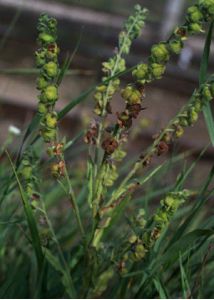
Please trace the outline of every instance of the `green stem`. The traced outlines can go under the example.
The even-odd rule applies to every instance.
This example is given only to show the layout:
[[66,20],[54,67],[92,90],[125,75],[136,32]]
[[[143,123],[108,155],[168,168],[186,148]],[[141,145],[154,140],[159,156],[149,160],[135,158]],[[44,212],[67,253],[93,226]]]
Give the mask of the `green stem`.
[[71,204],[74,210],[75,216],[76,217],[79,228],[83,238],[85,235],[84,227],[83,226],[80,215],[79,209],[74,192],[71,184],[69,176],[65,162],[65,160],[63,154],[61,154],[60,157],[63,162],[65,167],[64,166],[65,177],[68,187],[68,193]]

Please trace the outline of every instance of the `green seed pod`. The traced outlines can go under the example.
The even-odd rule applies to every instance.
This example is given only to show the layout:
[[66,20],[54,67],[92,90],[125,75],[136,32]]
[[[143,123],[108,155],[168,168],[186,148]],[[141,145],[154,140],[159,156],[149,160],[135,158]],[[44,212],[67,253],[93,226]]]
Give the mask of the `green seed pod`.
[[165,211],[159,210],[154,216],[154,220],[157,224],[161,226],[167,224],[168,224],[169,220],[168,215]]
[[52,78],[57,76],[58,72],[58,65],[54,62],[48,62],[48,63],[44,65],[44,69],[46,73],[49,77],[53,77]]
[[46,51],[43,49],[41,49],[35,52],[36,62],[36,66],[39,67],[43,66],[45,64],[46,60]]
[[27,166],[23,166],[21,170],[21,173],[24,179],[27,180],[31,179],[32,175],[32,167],[29,165],[25,165]]
[[102,112],[102,110],[99,105],[97,105],[94,110],[94,113],[99,116],[101,116]]
[[196,6],[192,6],[188,8],[187,13],[187,20],[193,23],[198,23],[202,21],[203,21],[203,15],[198,7],[199,6],[194,5]]
[[41,42],[43,44],[47,44],[54,43],[56,39],[56,37],[48,33],[44,32],[43,32],[39,34],[38,38],[39,42]]
[[55,32],[57,27],[57,20],[54,18],[49,18],[48,22],[48,26],[51,31]]
[[143,244],[138,244],[137,246],[136,244],[135,251],[134,255],[135,253],[135,258],[137,261],[142,260],[145,256],[146,252],[144,247]]
[[94,99],[99,103],[101,104],[103,95],[101,92],[96,92],[94,95]]
[[52,141],[55,141],[56,137],[56,129],[54,129],[44,128],[41,132],[42,138],[43,136],[44,141],[48,143]]
[[59,165],[56,163],[55,163],[51,165],[51,173],[53,177],[57,178],[59,175],[59,170],[60,172]]
[[211,16],[214,14],[214,4],[213,0],[200,0],[199,3],[200,7],[207,13]]
[[101,93],[105,91],[106,91],[107,87],[107,86],[103,84],[104,85],[97,86],[96,89],[97,92],[101,92]]
[[42,90],[46,88],[48,84],[47,80],[41,75],[37,80],[37,88],[38,90]]
[[175,204],[175,199],[171,196],[170,195],[168,196],[163,200],[162,199],[161,204],[167,209],[165,210],[169,210],[173,208]]
[[199,113],[202,109],[202,103],[200,99],[196,99],[196,101],[194,103],[194,107],[196,112]]
[[165,68],[165,66],[161,64],[154,63],[150,65],[150,69],[152,76],[156,79],[160,79],[165,71],[166,66]]
[[136,80],[142,82],[140,83],[145,83],[146,81],[146,79],[148,75],[148,65],[146,64],[141,64],[139,65],[138,65],[136,69],[132,72],[132,76],[136,78]]
[[175,40],[170,40],[169,44],[169,48],[172,52],[172,53],[176,54],[180,54],[181,51],[183,47],[183,43],[181,39],[173,39]]
[[137,236],[134,234],[130,236],[128,240],[130,242],[128,243],[134,244],[137,240]]
[[188,26],[188,31],[192,34],[196,34],[202,32],[203,32],[202,25],[198,23],[190,23]]
[[132,105],[133,104],[140,104],[141,102],[141,95],[140,91],[139,91],[133,86],[129,85],[127,86],[126,87],[126,88],[122,90],[121,95],[125,100],[128,104]]
[[205,84],[202,88],[201,92],[202,96],[205,101],[210,101],[213,99],[212,92],[211,94],[212,89],[210,85],[206,84]]
[[184,127],[188,127],[189,125],[189,120],[187,115],[185,116],[180,116],[179,119],[179,124]]
[[57,122],[57,113],[55,112],[51,112],[53,113],[47,113],[45,117],[45,124],[46,124],[48,128],[56,128]]
[[34,191],[33,186],[31,183],[28,183],[26,187],[26,192],[29,197],[32,197]]
[[46,106],[43,102],[39,102],[38,107],[38,112],[43,115],[44,114],[48,113],[47,112],[47,108]]
[[55,102],[57,100],[58,96],[58,92],[57,87],[53,85],[49,85],[44,91],[44,95],[47,100],[47,101],[51,102]]
[[182,135],[183,137],[184,131],[183,127],[178,125],[177,127],[176,125],[175,136],[176,138],[180,138]]
[[195,109],[196,108],[192,107],[189,112],[189,123],[191,124],[195,123],[198,119],[198,114]]
[[167,44],[163,43],[159,43],[159,44],[153,46],[151,50],[151,58],[154,62],[161,63],[166,63],[168,61],[169,57],[169,50],[168,52]]

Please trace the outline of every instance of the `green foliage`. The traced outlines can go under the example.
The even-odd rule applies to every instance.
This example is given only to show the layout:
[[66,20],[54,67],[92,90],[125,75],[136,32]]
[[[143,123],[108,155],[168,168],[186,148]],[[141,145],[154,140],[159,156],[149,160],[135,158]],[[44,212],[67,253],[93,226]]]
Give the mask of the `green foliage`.
[[[5,298],[168,298],[212,298],[214,294],[213,289],[213,247],[214,224],[209,201],[214,197],[213,183],[214,173],[213,166],[200,186],[193,190],[189,186],[189,179],[207,148],[206,147],[190,167],[182,163],[188,154],[183,153],[169,157],[154,167],[151,162],[168,153],[171,146],[185,133],[185,129],[192,126],[197,122],[199,114],[204,110],[211,139],[213,135],[211,114],[208,117],[209,104],[214,97],[214,75],[207,76],[208,62],[214,12],[214,0],[202,0],[187,9],[185,24],[177,27],[169,39],[153,45],[147,63],[141,63],[127,70],[124,56],[130,52],[132,42],[139,37],[148,11],[137,5],[119,35],[118,47],[113,57],[103,64],[103,77],[97,87],[92,87],[72,101],[57,114],[55,104],[59,97],[59,86],[77,49],[60,69],[58,62],[59,49],[57,43],[57,21],[45,14],[40,16],[38,24],[38,43],[40,48],[36,52],[36,64],[38,71],[36,86],[39,92],[38,111],[26,131],[16,158],[16,164],[6,148],[9,144],[5,143],[1,150],[6,153],[6,160],[2,159],[0,167],[0,197],[1,201],[0,228],[0,297]],[[178,55],[182,50],[185,41],[190,35],[201,32],[205,23],[210,24],[201,65],[199,88],[195,89],[190,99],[172,119],[157,133],[151,146],[138,156],[128,160],[126,154],[125,143],[130,142],[129,133],[133,125],[133,120],[139,117],[146,86],[156,79],[161,79],[165,72],[166,65],[172,54]],[[88,149],[88,160],[82,164],[81,147],[78,142],[83,136],[83,130],[70,141],[60,137],[58,126],[60,120],[72,109],[87,98],[94,91],[96,121],[92,121],[84,136],[85,145],[82,149]],[[117,90],[125,101],[125,110],[116,114],[116,123],[107,117],[111,112],[111,100]],[[132,72],[134,82],[130,83],[122,89],[120,85],[120,76],[126,72]],[[172,170],[177,172],[177,180],[163,187],[159,185],[162,177],[169,177]],[[40,124],[40,133],[36,132]],[[21,204],[17,201],[21,198]]]

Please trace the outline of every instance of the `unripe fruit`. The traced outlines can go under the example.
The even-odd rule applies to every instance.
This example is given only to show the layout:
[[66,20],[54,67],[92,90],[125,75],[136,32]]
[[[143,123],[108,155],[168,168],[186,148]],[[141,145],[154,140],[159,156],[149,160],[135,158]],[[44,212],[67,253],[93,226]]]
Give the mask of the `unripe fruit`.
[[37,88],[38,90],[42,90],[47,87],[48,83],[46,79],[42,76],[40,76],[37,80]]
[[211,87],[208,85],[204,85],[202,89],[202,97],[207,101],[213,100],[212,99],[213,97],[211,92],[212,90],[212,85]]
[[32,174],[32,167],[30,165],[26,165],[25,167],[24,165],[21,171],[22,176],[27,180],[31,178]]
[[56,63],[54,62],[48,62],[48,63],[44,65],[44,69],[48,76],[51,77],[56,77],[58,73],[58,67]]
[[46,43],[47,44],[55,42],[55,37],[53,35],[43,32],[41,33],[40,33],[38,38],[42,43]]
[[187,12],[188,16],[188,20],[190,20],[190,22],[195,23],[201,22],[203,19],[203,15],[197,6],[192,6],[188,8]]
[[56,130],[54,129],[48,129],[46,128],[42,130],[41,134],[45,142],[49,143],[50,142],[55,140],[56,138]]
[[41,102],[39,102],[38,107],[38,112],[41,114],[45,114],[47,112],[47,108],[45,104]]
[[155,63],[153,63],[152,65],[151,63],[150,69],[151,67],[150,71],[151,69],[151,74],[152,74],[154,78],[159,79],[160,79],[165,71],[165,68],[167,68],[163,65]]
[[54,102],[57,100],[58,96],[58,94],[57,87],[53,85],[51,85],[47,87],[46,88],[44,92],[44,95],[47,100],[47,101]]
[[184,130],[182,126],[177,126],[175,133],[175,137],[178,138],[179,138],[184,134]]
[[168,61],[169,57],[169,53],[167,47],[167,45],[163,43],[159,43],[161,44],[154,45],[151,50],[151,56],[152,60],[158,63],[164,63]]
[[190,23],[188,26],[188,28],[189,32],[193,34],[196,33],[196,34],[202,32],[203,32],[203,30],[201,24],[197,23]]
[[137,70],[136,68],[132,73],[133,76],[138,80],[143,81],[141,80],[146,80],[146,79],[148,72],[148,65],[146,64],[141,64],[137,66]]
[[60,169],[58,164],[56,163],[54,164],[52,164],[51,167],[51,173],[53,177],[58,177],[59,175],[59,173]]
[[57,124],[57,114],[55,113],[47,113],[45,117],[45,122],[48,128],[55,128]]
[[171,40],[169,44],[169,47],[172,52],[176,54],[180,54],[181,51],[183,47],[183,43],[182,40]]

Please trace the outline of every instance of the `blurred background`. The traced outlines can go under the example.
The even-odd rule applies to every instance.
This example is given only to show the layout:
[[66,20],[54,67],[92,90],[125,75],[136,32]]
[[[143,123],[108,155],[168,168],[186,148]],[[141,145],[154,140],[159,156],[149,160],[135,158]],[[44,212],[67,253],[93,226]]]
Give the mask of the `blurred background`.
[[[186,8],[195,1],[188,0],[59,0],[0,0],[0,144],[6,139],[9,125],[16,126],[23,131],[36,111],[37,101],[37,92],[35,86],[36,76],[34,62],[34,52],[37,48],[36,41],[37,34],[36,27],[39,14],[45,12],[57,18],[59,26],[59,35],[58,42],[61,49],[60,58],[61,63],[67,55],[73,52],[81,36],[79,46],[71,65],[71,71],[64,79],[60,91],[60,100],[58,104],[58,109],[62,108],[70,101],[101,79],[101,63],[113,54],[122,25],[127,16],[132,13],[134,5],[138,3],[149,9],[149,16],[141,37],[133,44],[131,52],[127,59],[127,66],[131,67],[141,61],[146,61],[152,45],[167,38],[175,27],[183,22]],[[173,57],[167,67],[167,72],[163,79],[155,82],[147,87],[144,106],[148,108],[141,113],[140,117],[132,133],[133,142],[129,152],[131,156],[141,152],[148,145],[152,142],[152,136],[160,130],[177,112],[187,101],[198,84],[198,75],[204,43],[205,35],[201,34],[188,39],[182,52],[179,57]],[[183,151],[190,150],[192,153],[188,160],[194,160],[209,142],[209,138],[202,114],[199,121],[194,127],[187,130],[176,146],[176,151]],[[93,97],[91,94],[82,104],[70,112],[62,123],[62,129],[66,135],[73,137],[82,126],[87,124],[92,117]],[[214,158],[213,148],[209,147],[192,178],[192,184],[196,186],[207,173]],[[119,94],[114,97],[114,111],[119,111],[123,108]],[[214,47],[211,48],[210,73],[214,72]],[[130,74],[123,78],[122,86],[131,80]],[[20,144],[18,139],[15,147]]]

